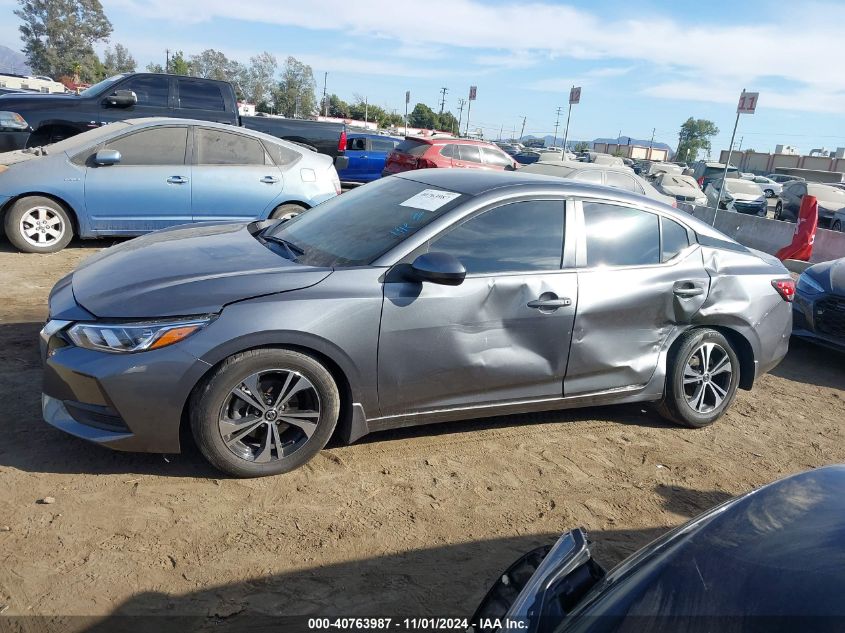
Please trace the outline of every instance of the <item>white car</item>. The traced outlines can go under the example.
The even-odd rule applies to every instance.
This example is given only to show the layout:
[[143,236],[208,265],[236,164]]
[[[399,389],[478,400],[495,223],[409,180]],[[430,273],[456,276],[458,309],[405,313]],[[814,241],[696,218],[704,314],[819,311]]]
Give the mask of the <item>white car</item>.
[[695,180],[691,176],[674,173],[662,172],[657,175],[653,182],[654,187],[660,192],[666,195],[672,196],[677,201],[695,205],[706,206],[708,203],[708,199]]
[[751,174],[747,176],[743,176],[743,178],[759,185],[764,192],[767,198],[777,197],[782,192],[782,184],[775,181],[765,176],[760,176]]
[[720,192],[723,179],[719,178],[710,182],[704,192],[710,207],[724,209],[740,213],[757,215],[764,218],[767,213],[768,203],[764,193],[759,185],[746,179],[738,178],[729,178],[725,180],[726,184],[725,191],[719,204]]

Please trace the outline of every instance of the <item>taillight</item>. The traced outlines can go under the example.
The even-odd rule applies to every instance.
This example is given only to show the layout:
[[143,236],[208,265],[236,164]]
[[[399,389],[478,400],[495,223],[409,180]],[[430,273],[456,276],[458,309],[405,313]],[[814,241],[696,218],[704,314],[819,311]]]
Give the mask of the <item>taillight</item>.
[[795,293],[795,284],[794,280],[790,278],[791,279],[780,279],[771,281],[772,286],[776,289],[784,301],[791,302],[793,301]]
[[346,148],[347,140],[347,133],[345,128],[341,133],[337,148],[339,153],[344,153]]
[[429,159],[425,158],[417,158],[417,168],[421,169],[430,168],[436,168],[437,164],[433,161]]

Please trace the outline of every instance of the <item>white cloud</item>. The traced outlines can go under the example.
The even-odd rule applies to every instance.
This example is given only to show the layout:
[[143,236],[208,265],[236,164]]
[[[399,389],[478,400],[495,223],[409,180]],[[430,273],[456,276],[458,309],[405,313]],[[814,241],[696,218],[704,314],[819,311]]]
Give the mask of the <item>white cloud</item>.
[[[845,4],[803,2],[783,5],[776,11],[764,11],[755,21],[742,25],[731,19],[729,9],[690,11],[684,21],[644,12],[635,18],[603,18],[589,10],[548,2],[521,2],[510,0],[489,5],[476,0],[428,0],[423,8],[409,13],[395,4],[376,0],[317,0],[280,3],[276,0],[179,0],[103,0],[107,8],[119,6],[145,18],[193,24],[217,18],[340,32],[346,35],[392,39],[400,44],[399,51],[419,51],[419,58],[445,48],[458,47],[474,51],[473,63],[487,67],[528,68],[535,59],[625,60],[653,68],[677,70],[704,80],[703,88],[694,81],[686,85],[697,100],[732,102],[743,86],[753,90],[755,81],[781,77],[798,86],[792,93],[771,94],[760,103],[792,109],[838,108],[845,90],[845,65],[836,62],[836,52],[845,15]],[[652,96],[675,98],[678,77],[664,71],[647,91]],[[379,60],[377,67],[388,73],[399,72],[404,66],[390,67],[390,60]],[[713,89],[725,87],[726,96]],[[811,102],[800,98],[811,95]]]

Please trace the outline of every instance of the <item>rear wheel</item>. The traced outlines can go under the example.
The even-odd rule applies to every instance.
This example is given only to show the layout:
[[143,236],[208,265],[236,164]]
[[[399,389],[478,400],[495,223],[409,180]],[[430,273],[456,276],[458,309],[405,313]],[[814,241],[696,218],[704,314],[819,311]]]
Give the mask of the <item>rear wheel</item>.
[[774,219],[777,220],[782,220],[783,206],[781,201],[777,201],[774,213]]
[[191,428],[198,447],[211,464],[222,471],[238,477],[254,477],[278,474],[290,471],[306,463],[324,447],[336,426],[340,405],[338,389],[330,373],[317,360],[298,352],[280,349],[260,349],[237,354],[226,360],[193,394],[190,409]]
[[702,328],[683,333],[674,346],[669,356],[664,397],[658,408],[661,415],[674,423],[695,428],[703,427],[713,423],[720,417],[732,402],[739,384],[739,360],[728,340],[720,332],[707,328]]
[[764,192],[765,196],[768,198],[770,198],[774,197],[774,191],[771,189],[766,189]]
[[270,215],[270,219],[274,219],[289,220],[306,210],[306,209],[299,205],[290,203],[279,205]]
[[62,249],[72,240],[73,230],[69,214],[63,205],[52,199],[40,196],[27,196],[16,201],[6,213],[4,221],[6,235],[14,246],[23,252],[34,253],[53,253]]
[[835,220],[832,225],[832,230],[837,231],[842,231],[842,226],[840,221],[839,220]]

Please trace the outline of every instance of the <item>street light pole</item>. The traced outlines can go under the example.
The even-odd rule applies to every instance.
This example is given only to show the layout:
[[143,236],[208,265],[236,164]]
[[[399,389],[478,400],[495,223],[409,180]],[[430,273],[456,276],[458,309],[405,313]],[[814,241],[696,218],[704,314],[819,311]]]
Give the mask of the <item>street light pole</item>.
[[522,139],[522,138],[524,135],[524,130],[526,123],[527,118],[528,117],[524,116],[521,130],[520,139],[520,143]]
[[565,130],[565,134],[563,144],[564,156],[567,149],[568,132],[571,114],[572,104],[570,103],[569,105],[566,125]]
[[[713,226],[715,226],[716,216],[721,205],[725,186],[728,168],[731,160],[734,142],[740,116],[740,110],[738,108],[730,143],[728,157],[723,171],[723,175],[719,191],[719,195],[714,213]],[[742,94],[744,95],[746,89],[743,89]]]

